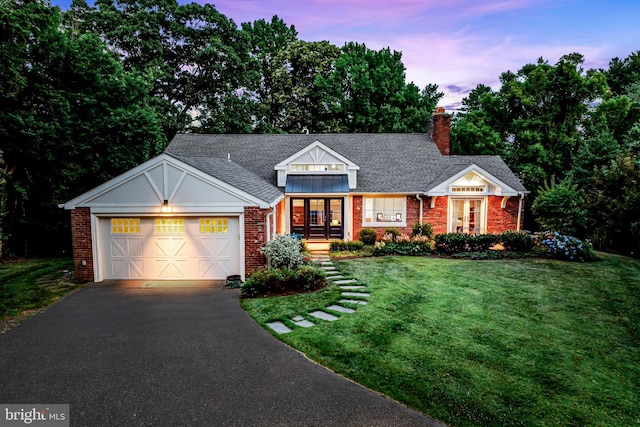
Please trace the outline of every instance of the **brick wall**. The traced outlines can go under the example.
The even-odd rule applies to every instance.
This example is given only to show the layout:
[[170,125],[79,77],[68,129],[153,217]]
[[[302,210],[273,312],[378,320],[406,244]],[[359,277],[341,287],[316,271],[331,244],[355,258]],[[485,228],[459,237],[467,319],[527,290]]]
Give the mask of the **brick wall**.
[[74,266],[75,281],[80,282],[88,282],[94,280],[94,271],[92,245],[91,222],[90,208],[77,208],[71,211],[72,243],[72,247]]
[[424,198],[424,222],[430,223],[433,229],[434,235],[445,233],[447,232],[448,212],[448,196],[437,196],[435,200],[434,208],[431,208],[431,198],[427,197]]
[[518,202],[518,197],[508,197],[505,209],[501,208],[502,197],[498,196],[488,196],[487,223],[487,234],[497,234],[507,230],[517,230]]
[[256,207],[245,207],[244,212],[245,253],[245,272],[247,275],[266,264],[266,260],[260,249],[266,242],[266,215],[273,209],[263,209]]

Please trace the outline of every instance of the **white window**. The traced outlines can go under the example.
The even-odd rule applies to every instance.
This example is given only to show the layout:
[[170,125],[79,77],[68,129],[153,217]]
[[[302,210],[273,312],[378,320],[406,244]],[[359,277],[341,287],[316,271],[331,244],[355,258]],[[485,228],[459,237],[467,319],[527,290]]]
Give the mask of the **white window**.
[[292,172],[338,172],[343,171],[343,164],[293,164],[290,166]]
[[486,193],[488,187],[484,186],[452,186],[451,188],[451,192],[459,194],[460,193],[470,193],[481,194]]
[[363,201],[364,209],[363,224],[371,227],[379,226],[392,225],[401,226],[406,225],[406,197],[365,197]]

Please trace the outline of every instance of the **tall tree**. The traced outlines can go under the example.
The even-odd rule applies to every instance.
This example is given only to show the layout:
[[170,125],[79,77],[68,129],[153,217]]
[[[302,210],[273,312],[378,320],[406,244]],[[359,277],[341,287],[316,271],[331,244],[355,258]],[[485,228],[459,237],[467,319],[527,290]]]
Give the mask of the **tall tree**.
[[334,64],[334,71],[327,77],[319,77],[316,82],[317,88],[324,92],[324,101],[328,110],[327,124],[335,131],[342,132],[404,132],[425,131],[428,119],[443,94],[437,91],[437,85],[428,85],[421,91],[412,83],[406,84],[405,67],[401,60],[401,53],[387,48],[379,51],[370,50],[364,44],[348,43],[341,50],[340,55]]
[[252,23],[242,23],[242,29],[249,37],[251,47],[250,51],[251,55],[259,64],[260,76],[254,95],[257,102],[254,114],[256,122],[255,131],[261,133],[281,132],[279,120],[280,121],[282,106],[279,100],[278,91],[274,85],[273,76],[276,66],[276,58],[288,49],[291,44],[298,40],[298,34],[294,26],[289,26],[275,14],[270,22],[266,22],[263,18]]
[[332,71],[334,62],[339,57],[339,49],[327,41],[317,42],[294,41],[274,58],[272,69],[268,73],[268,78],[272,83],[273,91],[271,99],[272,111],[276,112],[273,122],[280,131],[298,133],[305,127],[312,132],[321,132],[326,130],[321,119],[326,112],[322,103],[321,95],[317,89],[315,83],[317,79],[327,78]]
[[123,70],[119,61],[96,36],[88,34],[73,34],[61,27],[62,16],[59,9],[49,7],[44,0],[33,1],[17,1],[1,15],[2,37],[0,45],[2,83],[0,87],[0,136],[2,155],[2,177],[6,183],[6,200],[3,227],[9,250],[17,255],[48,254],[63,248],[65,244],[51,245],[52,241],[59,242],[68,241],[68,216],[57,205],[158,153],[165,141],[155,115],[148,105],[146,81]]
[[96,0],[94,8],[88,7],[85,0],[73,0],[68,20],[82,31],[98,32],[111,48],[120,54],[126,71],[135,71],[143,75],[153,83],[150,93],[153,97],[155,110],[163,120],[164,131],[169,140],[176,132],[184,130],[200,119],[207,122],[220,121],[220,131],[235,131],[250,124],[250,116],[239,123],[238,119],[244,115],[230,111],[226,117],[227,110],[235,108],[244,109],[247,98],[241,96],[247,88],[252,89],[257,83],[258,74],[255,63],[249,55],[249,37],[230,20],[220,13],[210,4],[201,5],[194,3],[179,5],[176,0]]

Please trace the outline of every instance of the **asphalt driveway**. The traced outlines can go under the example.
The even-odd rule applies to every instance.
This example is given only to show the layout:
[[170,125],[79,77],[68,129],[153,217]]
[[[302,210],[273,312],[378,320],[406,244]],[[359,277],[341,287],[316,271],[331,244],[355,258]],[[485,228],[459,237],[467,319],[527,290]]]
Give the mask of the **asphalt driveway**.
[[340,377],[309,361],[302,355],[288,348],[257,325],[239,306],[237,289],[224,289],[221,285],[198,283],[169,284],[136,282],[111,283],[89,285],[14,329],[0,335],[0,403],[45,404],[70,404],[71,426],[293,426],[430,426],[440,425],[425,416]]

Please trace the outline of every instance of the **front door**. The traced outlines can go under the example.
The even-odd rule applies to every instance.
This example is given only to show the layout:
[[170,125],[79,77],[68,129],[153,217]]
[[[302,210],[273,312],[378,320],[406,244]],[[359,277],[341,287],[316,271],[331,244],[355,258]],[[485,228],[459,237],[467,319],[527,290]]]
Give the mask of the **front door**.
[[344,200],[341,198],[291,198],[291,224],[292,233],[300,234],[305,239],[342,239],[344,235],[343,224],[343,206]]

